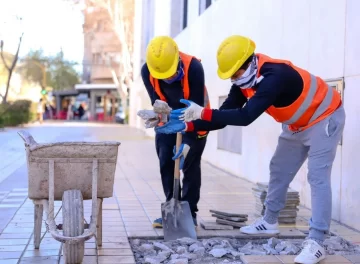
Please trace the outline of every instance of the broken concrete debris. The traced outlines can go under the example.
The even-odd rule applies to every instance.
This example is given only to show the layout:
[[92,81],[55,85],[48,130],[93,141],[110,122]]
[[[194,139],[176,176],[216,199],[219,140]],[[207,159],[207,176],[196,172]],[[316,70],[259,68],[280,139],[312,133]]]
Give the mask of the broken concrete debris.
[[[150,264],[156,263],[173,264],[178,264],[187,263],[191,264],[210,263],[227,263],[231,264],[238,263],[242,263],[240,257],[244,255],[295,255],[300,252],[303,239],[282,240],[275,238],[266,239],[250,240],[230,238],[223,238],[217,237],[208,239],[196,240],[189,238],[184,238],[167,242],[135,239],[131,241],[132,246],[137,264],[141,264],[145,263]],[[328,255],[338,254],[345,255],[356,255],[360,254],[360,248],[346,241],[339,237],[333,236],[323,242]]]
[[[299,211],[298,207],[300,203],[300,197],[298,192],[293,190],[289,187],[287,194],[286,203],[284,209],[280,211],[279,218],[279,223],[285,223],[289,224],[292,223],[296,223],[297,211]],[[265,212],[265,202],[267,194],[268,187],[268,183],[256,183],[255,187],[252,188],[256,201],[255,207],[256,209],[256,214],[259,216],[263,216]]]

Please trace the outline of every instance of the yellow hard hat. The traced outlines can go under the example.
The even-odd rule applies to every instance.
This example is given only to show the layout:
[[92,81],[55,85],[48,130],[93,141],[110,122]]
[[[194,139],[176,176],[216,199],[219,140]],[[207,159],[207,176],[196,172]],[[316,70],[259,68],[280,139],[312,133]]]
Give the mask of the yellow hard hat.
[[246,37],[238,35],[234,35],[225,39],[220,45],[217,52],[217,58],[218,68],[217,72],[219,77],[224,80],[232,77],[239,69],[252,54],[253,54],[256,47],[255,43],[250,39]]
[[177,45],[175,41],[171,37],[165,36],[160,36],[153,38],[150,42],[147,47],[146,54],[146,62],[151,75],[157,79],[165,79],[169,78],[175,74],[177,70],[179,61],[179,50]]

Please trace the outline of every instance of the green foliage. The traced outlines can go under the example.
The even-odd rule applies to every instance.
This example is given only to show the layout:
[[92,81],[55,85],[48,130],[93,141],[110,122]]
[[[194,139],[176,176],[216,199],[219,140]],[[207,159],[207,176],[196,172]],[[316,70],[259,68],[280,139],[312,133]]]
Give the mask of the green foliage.
[[[28,80],[41,85],[44,89],[47,85],[51,87],[55,90],[64,90],[73,89],[74,85],[80,82],[80,77],[79,73],[74,69],[77,63],[70,61],[66,60],[62,51],[54,56],[45,56],[43,50],[38,50],[34,51],[30,51],[22,60],[23,64],[19,69],[20,73]],[[43,86],[44,74],[44,69],[46,73],[46,84]]]
[[80,82],[80,77],[74,68],[76,65],[76,63],[66,60],[62,51],[60,51],[56,56],[51,58],[50,65],[50,71],[51,75],[50,86],[54,88],[54,90],[64,90],[73,89],[74,85]]
[[33,120],[34,120],[36,107],[34,103],[33,103],[29,100],[19,100],[9,104],[10,103],[0,105],[0,128],[2,128],[6,126],[15,126],[27,123]]

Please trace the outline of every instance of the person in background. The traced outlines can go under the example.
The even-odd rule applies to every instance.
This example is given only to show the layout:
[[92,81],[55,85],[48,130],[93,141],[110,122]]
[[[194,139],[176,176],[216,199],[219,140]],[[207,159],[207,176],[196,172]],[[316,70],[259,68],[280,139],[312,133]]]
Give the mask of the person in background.
[[72,120],[74,116],[73,109],[73,103],[71,99],[68,100],[67,115],[67,120]]
[[85,112],[85,110],[83,104],[84,103],[81,103],[78,109],[79,119],[81,120]]
[[41,97],[40,99],[37,106],[37,119],[41,125],[43,123],[43,119],[44,109],[43,100]]

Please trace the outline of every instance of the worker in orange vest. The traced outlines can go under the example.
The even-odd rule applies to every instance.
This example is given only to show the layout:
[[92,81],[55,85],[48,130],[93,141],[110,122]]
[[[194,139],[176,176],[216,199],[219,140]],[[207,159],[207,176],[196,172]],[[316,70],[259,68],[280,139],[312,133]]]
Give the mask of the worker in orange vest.
[[[173,109],[183,108],[185,105],[179,102],[182,99],[188,99],[210,109],[210,105],[204,80],[204,71],[201,62],[193,56],[180,52],[176,43],[173,39],[167,36],[160,36],[152,39],[148,45],[146,53],[146,62],[143,66],[141,72],[142,79],[149,95],[152,105],[158,100],[164,101]],[[155,143],[160,165],[160,170],[163,188],[166,197],[166,201],[170,201],[173,195],[174,169],[175,164],[174,161],[177,157],[181,159],[180,166],[184,174],[181,196],[179,199],[188,201],[195,226],[197,225],[196,214],[198,210],[197,204],[200,198],[201,174],[201,157],[206,144],[207,131],[192,132],[184,133],[183,138],[183,142],[178,153],[175,153],[176,134],[156,134]],[[153,227],[162,228],[162,217],[153,221]],[[182,125],[183,121],[177,121],[178,125]]]
[[[189,100],[180,100],[188,106],[172,111],[170,116],[172,120],[162,127],[156,127],[156,133],[175,133],[180,131],[217,130],[229,125],[238,126],[246,126],[252,123],[264,112],[273,117],[277,122],[282,123],[282,132],[279,138],[277,147],[270,163],[270,179],[266,201],[266,209],[264,217],[260,218],[250,225],[240,228],[241,232],[248,234],[279,234],[278,223],[279,212],[285,207],[287,189],[304,162],[308,157],[308,181],[311,187],[312,207],[312,216],[310,220],[310,234],[304,242],[302,251],[295,259],[295,263],[316,263],[325,258],[323,242],[330,228],[332,204],[331,179],[331,170],[336,153],[337,146],[341,138],[345,123],[345,113],[340,95],[334,88],[329,87],[325,81],[286,60],[274,59],[262,54],[255,53],[255,44],[251,39],[237,35],[226,38],[217,50],[218,76],[222,79],[231,79],[232,85],[227,98],[219,110],[207,109]],[[182,126],[178,126],[179,119],[185,121]]]

